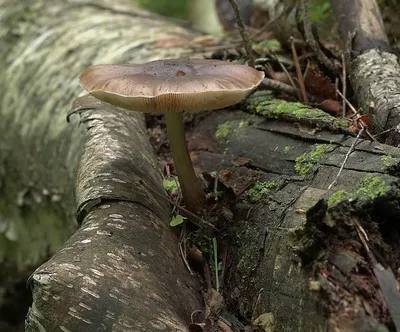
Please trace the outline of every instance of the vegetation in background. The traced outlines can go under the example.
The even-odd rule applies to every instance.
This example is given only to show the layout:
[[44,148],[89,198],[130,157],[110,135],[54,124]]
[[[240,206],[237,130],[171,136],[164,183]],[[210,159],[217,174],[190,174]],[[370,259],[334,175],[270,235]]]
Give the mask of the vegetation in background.
[[187,19],[187,0],[134,0],[132,1],[144,7],[150,11],[157,13],[161,15],[172,17],[180,19]]
[[322,22],[330,18],[333,14],[331,11],[331,9],[330,5],[328,1],[311,1],[310,4],[310,16],[312,23],[321,22]]
[[[309,0],[310,12],[310,16],[312,23],[321,22],[325,21],[327,19],[332,16],[330,4],[328,0]],[[296,5],[301,6],[300,1],[296,0],[286,0],[285,3],[287,5]]]

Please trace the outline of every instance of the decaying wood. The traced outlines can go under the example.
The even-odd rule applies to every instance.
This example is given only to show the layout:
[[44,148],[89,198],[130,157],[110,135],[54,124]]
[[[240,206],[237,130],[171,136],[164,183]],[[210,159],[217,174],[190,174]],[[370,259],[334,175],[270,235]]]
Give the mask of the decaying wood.
[[[10,23],[9,30],[1,30],[0,39],[10,47],[1,49],[0,80],[7,83],[7,89],[0,91],[2,102],[0,128],[4,138],[0,143],[2,193],[8,208],[1,212],[11,224],[23,223],[32,235],[29,222],[43,218],[56,227],[72,225],[76,209],[73,199],[73,186],[79,161],[76,192],[78,220],[83,224],[50,260],[37,269],[30,279],[34,300],[27,319],[27,331],[59,330],[64,331],[186,331],[192,309],[201,309],[193,282],[177,255],[176,240],[168,228],[169,207],[156,193],[162,193],[161,181],[140,115],[126,113],[89,99],[78,99],[81,115],[72,117],[72,124],[66,125],[65,116],[70,105],[79,93],[77,75],[92,63],[142,62],[165,57],[194,56],[190,44],[195,34],[160,18],[138,10],[128,0],[85,2],[76,1],[29,2],[24,6],[9,0],[1,10],[1,18]],[[267,312],[276,331],[320,331],[340,327],[349,331],[371,331],[379,322],[388,324],[390,319],[381,291],[373,276],[354,227],[354,220],[362,225],[387,264],[396,268],[397,233],[391,221],[399,218],[400,211],[397,174],[400,157],[398,148],[362,141],[355,146],[334,189],[328,191],[354,138],[348,135],[343,124],[332,117],[299,104],[274,100],[267,94],[252,97],[244,107],[247,113],[236,110],[217,111],[204,118],[191,133],[189,143],[195,162],[207,172],[229,170],[231,174],[227,181],[239,195],[232,219],[227,218],[228,232],[225,237],[229,250],[222,291],[232,313],[251,321]],[[248,189],[255,180],[269,185],[269,191],[255,202]],[[354,195],[327,205],[325,198],[331,197],[341,189]],[[367,193],[364,181],[384,185]],[[219,125],[224,125],[228,130],[214,138]],[[42,242],[48,246],[51,241],[43,234]],[[316,291],[310,291],[310,280],[318,281],[313,287]],[[24,199],[22,205],[17,201],[19,191]],[[72,226],[57,243],[69,235]]]
[[198,35],[167,20],[140,10],[129,1],[72,1],[27,1],[17,4],[13,1],[3,1],[0,14],[2,22],[2,38],[0,74],[2,100],[0,128],[2,139],[0,144],[2,209],[1,214],[1,247],[8,250],[0,252],[7,260],[20,263],[21,268],[27,268],[27,264],[36,265],[63,243],[75,228],[74,182],[79,161],[77,196],[78,202],[78,216],[83,225],[52,259],[33,274],[30,282],[35,299],[27,319],[28,331],[59,330],[69,331],[128,330],[184,330],[190,319],[191,311],[200,307],[197,295],[198,287],[189,288],[193,283],[178,255],[176,240],[168,227],[169,206],[160,198],[149,193],[161,191],[161,177],[147,138],[142,116],[123,114],[106,107],[82,113],[79,127],[79,117],[72,117],[72,123],[67,125],[66,116],[73,100],[80,94],[78,74],[91,63],[143,62],[158,58],[177,57],[190,53],[190,41]]
[[348,71],[351,84],[356,96],[358,104],[363,114],[369,114],[377,132],[392,129],[388,137],[387,144],[399,146],[399,131],[397,127],[400,122],[400,101],[399,97],[400,83],[400,66],[397,60],[397,56],[390,47],[384,28],[379,8],[375,0],[356,0],[352,1],[340,0],[332,0],[331,4],[339,20],[339,29],[343,40],[350,43],[350,57],[347,61]]
[[[392,222],[399,217],[399,182],[397,178],[400,153],[400,149],[363,140],[358,142],[335,186],[329,192],[328,187],[335,179],[340,166],[355,138],[348,136],[330,115],[322,121],[323,113],[298,104],[295,112],[288,109],[291,103],[271,101],[256,96],[251,98],[246,108],[251,114],[235,111],[215,112],[201,123],[193,134],[193,141],[202,140],[202,146],[208,146],[207,151],[198,151],[196,159],[206,172],[215,171],[215,165],[221,165],[220,170],[228,169],[232,171],[231,177],[226,181],[242,193],[234,210],[234,219],[230,225],[232,238],[230,244],[232,258],[227,279],[224,284],[228,303],[235,307],[243,317],[254,318],[263,313],[271,313],[275,323],[275,330],[306,331],[332,330],[337,327],[341,331],[373,331],[379,323],[389,324],[390,320],[385,301],[351,220],[359,221],[369,235],[374,248],[380,250],[387,264],[393,268],[399,263],[392,251],[398,251],[396,224]],[[260,181],[270,185],[270,190],[254,207],[249,191],[241,190],[248,185],[248,181]],[[326,200],[343,190],[353,194],[351,201],[344,195],[338,204],[327,205]],[[229,125],[229,131],[224,138],[217,140],[214,134],[222,124]],[[299,176],[299,168],[309,169],[304,176]],[[313,296],[311,280],[318,288]],[[375,180],[382,188],[373,188]],[[321,156],[315,151],[322,150]]]

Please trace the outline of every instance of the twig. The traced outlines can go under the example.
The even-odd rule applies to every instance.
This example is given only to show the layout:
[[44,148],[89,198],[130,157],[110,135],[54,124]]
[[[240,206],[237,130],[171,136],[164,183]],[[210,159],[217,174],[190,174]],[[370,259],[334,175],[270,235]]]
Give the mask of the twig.
[[354,107],[347,99],[338,89],[337,92],[348,106],[349,106],[350,110],[355,114],[358,114],[358,112]]
[[224,248],[223,246],[222,262],[221,266],[222,266],[221,270],[220,281],[220,287],[223,287],[224,283],[225,276],[227,267],[228,251],[226,245]]
[[140,179],[139,182],[140,183],[155,194],[162,199],[163,199],[180,210],[181,210],[198,222],[199,223],[193,223],[200,227],[206,225],[217,231],[219,230],[214,226],[214,225],[209,222],[205,220],[204,220],[195,214],[174,202],[160,193],[156,191],[152,188],[146,186],[144,182]]
[[264,78],[261,84],[265,87],[272,90],[284,92],[290,95],[291,95],[298,97],[299,92],[301,91],[297,88],[281,82],[279,81],[267,78]]
[[219,279],[218,262],[218,252],[217,241],[215,237],[213,237],[213,252],[214,260],[215,278],[215,287],[217,292],[219,292]]
[[213,190],[215,198],[214,196],[214,199],[216,201],[218,201],[218,188],[219,174],[220,170],[219,172],[219,166],[216,173],[216,176],[214,182],[214,190]]
[[[355,120],[359,122],[364,129],[365,127],[365,131],[371,140],[378,143],[378,142],[374,136],[369,132],[367,124],[360,118],[356,118]],[[336,91],[342,98],[345,103],[349,106],[351,111],[353,112],[355,116],[359,116],[359,112],[355,109],[343,94],[337,89]]]
[[307,103],[309,102],[305,87],[304,81],[299,62],[296,49],[295,46],[294,40],[291,36],[291,46],[292,54],[296,70],[297,77],[299,86],[300,86],[301,98],[300,98],[302,102]]
[[186,256],[182,247],[182,246],[184,242],[184,238],[185,230],[186,230],[185,225],[183,225],[179,240],[178,247],[180,253],[183,261],[186,267],[192,276],[193,275],[194,275],[193,271],[192,271],[188,262]]
[[236,22],[237,22],[240,33],[243,40],[244,46],[245,49],[249,60],[249,65],[252,67],[256,66],[255,65],[255,60],[250,38],[248,31],[244,23],[243,22],[240,12],[240,10],[236,2],[236,0],[229,0],[230,3],[235,13]]
[[347,85],[346,74],[347,76],[346,69],[345,57],[342,53],[342,89],[344,98],[342,98],[342,117],[344,118],[346,115],[346,102],[345,98],[347,91]]
[[[252,322],[257,318],[256,315],[258,316],[261,311],[262,313],[262,309],[263,308],[258,308],[261,307],[262,297],[261,295],[264,290],[262,287],[260,290],[253,308],[251,319]],[[257,314],[257,308],[258,309],[260,309],[258,312]]]
[[338,95],[336,91],[340,90],[339,89],[339,80],[337,76],[335,79],[335,97],[336,101],[338,99]]
[[368,128],[365,128],[365,131],[367,135],[370,139],[376,143],[379,143],[375,137],[369,132]]
[[352,144],[347,152],[344,160],[337,175],[332,183],[328,186],[328,190],[330,190],[337,182],[341,174],[348,159],[350,155],[353,151],[359,139],[366,128],[363,125],[361,129],[362,130],[360,130]]
[[291,84],[292,87],[297,89],[295,84],[291,76],[284,65],[283,64],[276,55],[275,53],[274,56],[274,57],[276,61],[277,61],[284,72],[286,76]]
[[330,60],[321,49],[317,41],[316,41],[312,32],[310,15],[309,12],[309,0],[301,0],[302,6],[304,13],[304,18],[303,23],[306,40],[311,48],[315,53],[319,62],[333,74],[333,75],[338,76],[339,71],[337,66],[335,62]]
[[221,167],[224,162],[225,158],[223,158],[220,163],[217,167],[214,183],[214,190],[213,188],[214,195],[215,197],[214,196],[215,201],[218,201],[218,188],[219,176],[221,169]]
[[375,135],[374,136],[375,139],[380,136],[387,133],[392,131],[396,129],[395,128],[391,128],[389,129],[388,129],[379,133]]

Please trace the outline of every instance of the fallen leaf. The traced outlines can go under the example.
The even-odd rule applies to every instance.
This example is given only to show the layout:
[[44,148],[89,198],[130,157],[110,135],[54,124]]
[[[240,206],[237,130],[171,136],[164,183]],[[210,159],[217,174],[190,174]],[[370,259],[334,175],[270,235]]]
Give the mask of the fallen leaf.
[[328,113],[332,115],[338,115],[342,113],[342,107],[340,102],[336,100],[328,99],[327,99],[318,104],[318,106],[319,108]]
[[274,330],[275,322],[274,315],[271,313],[264,313],[254,320],[253,325],[262,331],[269,332],[273,332]]
[[188,218],[184,217],[183,216],[178,214],[178,215],[175,216],[171,219],[170,226],[173,227],[177,226],[183,223],[185,219],[186,219]]
[[329,78],[324,75],[320,70],[318,66],[309,61],[306,68],[304,75],[304,81],[306,89],[308,93],[315,96],[319,96],[325,99],[329,99],[336,100],[336,87],[334,83],[330,82]]

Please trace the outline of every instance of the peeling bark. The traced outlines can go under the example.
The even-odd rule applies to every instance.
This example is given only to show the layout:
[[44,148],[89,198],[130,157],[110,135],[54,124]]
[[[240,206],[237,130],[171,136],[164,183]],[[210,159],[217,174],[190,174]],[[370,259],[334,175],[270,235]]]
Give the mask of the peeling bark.
[[[159,198],[163,195],[160,176],[145,130],[144,123],[139,115],[120,110],[89,97],[95,103],[92,108],[83,112],[81,118],[88,131],[83,155],[81,159],[76,182],[76,193],[78,205],[78,219],[83,220],[82,226],[51,259],[34,272],[30,280],[35,304],[29,312],[26,323],[26,331],[54,330],[69,331],[154,331],[158,330],[175,331],[186,331],[191,312],[201,307],[196,297],[198,286],[185,270],[178,254],[176,240],[169,226],[169,204]],[[85,107],[91,106],[85,101]]]
[[356,0],[352,1],[340,0],[332,0],[331,4],[339,20],[339,29],[343,40],[349,44],[350,58],[346,60],[351,84],[356,96],[358,104],[364,114],[368,114],[378,133],[390,129],[393,130],[388,134],[387,143],[393,145],[398,146],[400,142],[399,138],[400,108],[400,68],[397,58],[390,46],[385,32],[379,8],[375,0]]
[[[62,330],[69,331],[130,330],[185,330],[191,311],[200,307],[197,297],[197,286],[192,289],[193,283],[177,253],[176,241],[169,227],[169,205],[153,193],[162,192],[160,175],[147,138],[141,115],[122,113],[106,106],[89,105],[90,110],[83,112],[80,127],[78,116],[68,125],[65,119],[72,102],[79,94],[78,76],[83,69],[91,64],[110,63],[143,62],[166,57],[179,57],[192,52],[188,47],[191,40],[198,35],[156,15],[140,10],[129,1],[25,1],[17,4],[13,1],[3,1],[0,13],[2,24],[0,36],[2,61],[0,67],[1,90],[0,129],[3,138],[0,143],[1,207],[1,258],[12,262],[22,270],[37,265],[63,244],[75,228],[74,182],[79,161],[77,193],[78,217],[83,226],[71,237],[50,261],[38,269],[30,279],[35,300],[27,318],[27,331]],[[170,48],[162,47],[166,42]]]

